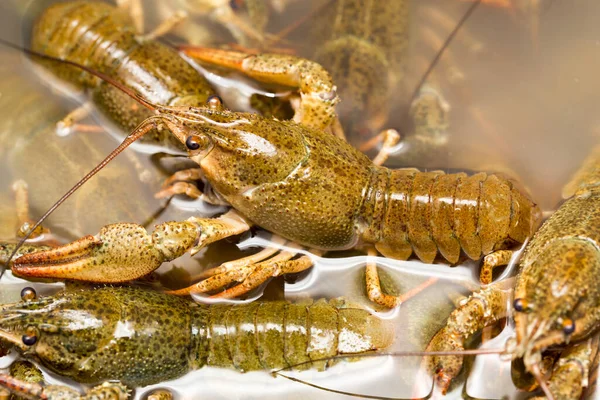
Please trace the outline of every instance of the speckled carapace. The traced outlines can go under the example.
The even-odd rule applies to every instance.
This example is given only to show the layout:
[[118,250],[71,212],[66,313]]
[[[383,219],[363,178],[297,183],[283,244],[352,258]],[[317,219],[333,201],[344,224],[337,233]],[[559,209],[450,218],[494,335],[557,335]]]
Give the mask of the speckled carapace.
[[325,369],[328,364],[320,359],[340,354],[357,354],[385,348],[394,341],[394,329],[390,322],[378,318],[340,299],[329,301],[307,301],[295,304],[282,301],[230,305],[201,305],[179,297],[135,287],[97,287],[70,289],[55,296],[0,306],[0,341],[15,348],[26,357],[34,357],[46,368],[79,382],[95,384],[108,380],[117,380],[132,386],[152,384],[175,378],[206,365],[236,369],[242,372],[254,370],[274,370],[302,363],[298,369],[314,368]]

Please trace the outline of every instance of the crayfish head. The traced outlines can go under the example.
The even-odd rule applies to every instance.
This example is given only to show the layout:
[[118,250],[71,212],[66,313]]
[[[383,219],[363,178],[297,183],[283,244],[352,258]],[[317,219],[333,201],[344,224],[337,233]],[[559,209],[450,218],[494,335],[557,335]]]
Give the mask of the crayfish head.
[[117,379],[128,385],[145,385],[172,378],[189,369],[190,335],[190,318],[189,301],[157,292],[129,286],[99,286],[101,287],[71,288],[55,296],[23,301],[18,303],[0,306],[0,342],[16,347],[22,354],[37,358],[44,366],[51,370],[80,382],[93,384],[107,380]]
[[[188,130],[189,136],[179,138],[188,148],[190,157],[200,165],[210,183],[223,196],[230,201],[232,196],[239,196],[261,185],[283,181],[308,155],[308,149],[303,137],[305,128],[295,123],[260,117],[254,114],[232,112],[224,110],[196,109],[196,121],[201,121]],[[206,137],[210,143],[210,151],[207,152],[203,144],[207,142]]]
[[533,262],[523,266],[517,281],[514,304],[514,316],[517,336],[512,351],[514,357],[522,357],[527,370],[533,373],[541,357],[541,353],[552,346],[565,344],[582,339],[591,333],[598,325],[600,313],[600,286],[594,281],[600,272],[600,253],[594,244],[587,240],[573,237],[554,240],[536,255]]
[[115,318],[120,318],[114,311],[119,309],[105,304],[110,300],[104,297],[94,299],[92,296],[79,296],[78,293],[68,292],[56,296],[24,301],[18,303],[5,305],[0,310],[0,339],[7,345],[13,346],[26,355],[33,355],[52,370],[59,371],[63,374],[73,376],[85,360],[91,354],[98,349],[98,345],[104,340],[110,340],[110,332],[107,328]]

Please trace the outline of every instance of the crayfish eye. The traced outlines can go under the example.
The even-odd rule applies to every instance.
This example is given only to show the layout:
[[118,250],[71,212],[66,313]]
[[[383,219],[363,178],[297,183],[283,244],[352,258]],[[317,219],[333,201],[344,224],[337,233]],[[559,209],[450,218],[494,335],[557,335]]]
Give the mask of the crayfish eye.
[[187,137],[186,142],[186,147],[190,150],[198,150],[201,146],[202,141],[199,137],[194,135],[191,135]]
[[563,320],[562,325],[563,333],[567,335],[572,334],[575,330],[575,322],[571,319],[570,319],[566,318],[568,319]]
[[37,296],[35,289],[31,287],[27,287],[23,288],[20,294],[21,299],[24,301],[28,301],[35,300]]
[[528,306],[528,304],[526,300],[521,298],[517,298],[516,300],[515,298],[513,305],[514,309],[518,312],[522,312],[527,310]]
[[32,346],[37,342],[38,336],[37,332],[35,328],[30,326],[26,329],[25,333],[22,337],[22,342],[27,346]]
[[223,102],[220,96],[216,95],[210,95],[212,96],[208,97],[207,102],[208,107],[212,110],[218,110],[222,109],[223,105]]

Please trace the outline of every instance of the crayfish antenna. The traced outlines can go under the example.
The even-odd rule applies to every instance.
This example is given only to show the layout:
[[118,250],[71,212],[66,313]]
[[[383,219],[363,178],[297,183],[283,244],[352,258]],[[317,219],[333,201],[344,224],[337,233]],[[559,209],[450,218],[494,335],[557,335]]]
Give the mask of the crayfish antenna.
[[461,28],[473,13],[482,0],[476,0],[468,9],[465,13],[461,18],[451,33],[450,33],[433,59],[425,72],[416,86],[410,98],[412,101],[417,98],[418,93],[433,70],[437,65],[442,56],[445,51],[449,46]]
[[[318,385],[296,378],[290,376],[284,375],[278,372],[273,372],[273,375],[280,376],[289,380],[303,384],[317,389],[332,393],[339,394],[351,397],[364,398],[368,399],[391,400],[415,400],[411,398],[403,398],[389,397],[370,395],[356,393],[327,388],[323,386]],[[429,392],[425,398],[429,398],[433,390],[433,385]]]
[[302,17],[278,32],[274,36],[267,40],[267,46],[272,46],[280,42],[285,38],[292,32],[296,30],[305,23],[311,20],[316,15],[320,13],[327,7],[334,3],[335,0],[329,0],[320,5],[316,8]]
[[334,361],[346,359],[372,358],[383,357],[412,357],[435,356],[458,356],[490,354],[503,354],[506,349],[501,349],[482,349],[447,351],[404,351],[382,352],[358,354],[344,354],[325,357],[310,360],[290,365],[272,372],[274,374],[284,371],[290,370],[299,367],[309,365],[315,362],[328,361]]
[[101,72],[95,70],[86,66],[69,60],[65,60],[52,56],[19,46],[3,39],[0,39],[0,44],[19,51],[34,57],[72,66],[82,70],[105,81],[116,88],[120,90],[145,107],[153,111],[160,107],[144,98],[138,93],[128,88],[111,77]]
[[[128,135],[118,147],[114,150],[99,164],[86,175],[53,205],[44,214],[20,240],[17,245],[0,271],[0,279],[1,279],[10,262],[17,252],[36,229],[46,220],[49,215],[86,182],[126,148],[153,128],[157,123],[150,122],[158,117],[149,117],[138,126],[132,133]],[[86,66],[68,60],[64,60],[28,49],[19,46],[7,41],[0,39],[0,43],[6,46],[32,56],[43,59],[61,63],[73,66],[91,74],[105,81],[120,90],[145,107],[153,111],[161,107],[145,99],[139,94],[121,84],[106,74],[94,70]]]
[[[390,400],[405,400],[402,398],[384,397],[380,396],[368,395],[342,391],[321,386],[293,377],[283,374],[283,371],[291,370],[295,368],[312,364],[314,362],[333,361],[351,358],[352,359],[397,356],[411,357],[434,356],[478,355],[485,354],[501,354],[505,352],[505,349],[476,349],[474,350],[446,351],[406,351],[384,352],[360,354],[347,354],[324,357],[291,365],[271,372],[272,376],[280,376],[286,379],[329,392],[354,397],[371,399]],[[424,398],[429,398],[433,391],[433,384],[428,395]],[[554,399],[549,397],[550,400]]]

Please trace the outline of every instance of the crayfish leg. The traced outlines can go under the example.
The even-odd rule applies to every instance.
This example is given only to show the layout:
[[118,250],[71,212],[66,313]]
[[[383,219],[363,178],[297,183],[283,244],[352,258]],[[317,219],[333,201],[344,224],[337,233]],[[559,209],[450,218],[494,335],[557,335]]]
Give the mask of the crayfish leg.
[[[366,289],[368,298],[375,303],[387,308],[393,308],[403,303],[403,302],[416,295],[431,285],[437,282],[438,278],[431,278],[400,296],[394,296],[383,293],[380,282],[379,274],[376,263],[372,261],[368,261],[366,265],[365,275],[366,281]],[[377,256],[377,250],[370,248],[368,250],[368,256]]]
[[[28,234],[31,227],[35,225],[34,221],[30,218],[29,195],[27,183],[23,180],[18,180],[13,183],[12,188],[15,193],[16,212],[19,225],[17,232],[17,238],[23,238]],[[50,232],[50,231],[42,226],[38,226],[29,236],[30,239],[34,239]]]
[[[271,278],[285,274],[301,272],[313,266],[313,260],[308,256],[302,256],[293,260],[297,253],[293,251],[283,251],[279,252],[266,249],[256,254],[239,260],[226,263],[204,274],[210,277],[186,288],[170,291],[169,294],[182,295],[197,294],[215,291],[221,289],[228,288],[210,297],[228,299],[242,296],[261,285]],[[233,287],[227,287],[237,282]],[[273,253],[278,253],[271,257]]]
[[493,269],[499,266],[507,265],[510,261],[515,251],[509,250],[498,250],[494,252],[485,256],[481,269],[480,274],[480,280],[482,284],[486,285],[491,283],[492,279]]
[[[79,122],[83,120],[90,115],[92,106],[92,101],[87,101],[76,108],[68,114],[63,119],[56,123],[56,130],[57,134],[61,136],[65,136],[77,127],[78,131],[81,126]],[[85,128],[82,130],[90,130],[89,128]],[[104,129],[99,127],[100,131]],[[88,125],[82,125],[85,127]]]
[[199,199],[213,205],[230,205],[213,192],[203,193],[194,182],[205,179],[204,174],[200,168],[191,168],[178,171],[165,180],[162,190],[155,194],[155,198],[168,198],[177,195],[185,195],[193,199]]
[[[466,340],[484,327],[496,322],[505,315],[506,302],[509,295],[509,291],[499,289],[497,286],[491,286],[472,294],[469,298],[465,299],[459,307],[450,314],[446,324],[431,340],[426,351],[462,351]],[[429,356],[424,359],[424,365],[434,376],[434,381],[443,394],[447,392],[452,380],[461,372],[463,361],[463,356]]]
[[386,129],[376,136],[381,138],[382,144],[380,149],[378,153],[372,161],[376,165],[380,166],[384,164],[387,160],[400,140],[400,134],[394,129]]

